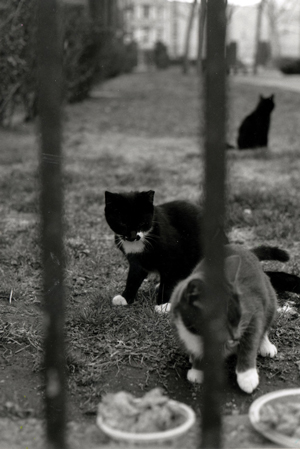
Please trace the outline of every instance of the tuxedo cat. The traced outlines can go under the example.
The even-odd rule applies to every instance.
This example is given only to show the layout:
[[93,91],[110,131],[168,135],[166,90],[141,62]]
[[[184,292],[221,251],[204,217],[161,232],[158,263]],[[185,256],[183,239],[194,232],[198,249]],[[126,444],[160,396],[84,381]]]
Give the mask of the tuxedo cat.
[[[158,272],[160,276],[160,283],[157,298],[156,311],[168,311],[168,307],[160,305],[168,302],[174,288],[179,281],[189,276],[196,265],[203,256],[201,245],[201,207],[186,201],[174,201],[155,206],[153,205],[154,191],[121,193],[112,193],[105,191],[105,215],[108,224],[115,234],[115,241],[117,246],[126,257],[129,263],[129,270],[125,289],[122,294],[114,297],[112,301],[114,305],[127,305],[133,302],[139,288],[149,272]],[[289,291],[300,292],[300,280],[297,276],[282,272],[267,272],[276,288]],[[260,260],[274,260],[274,249],[263,246],[253,249]],[[275,260],[287,261],[288,257],[284,251],[278,250]],[[229,242],[224,234],[224,244]]]
[[124,305],[132,303],[141,284],[150,272],[158,272],[160,276],[160,281],[157,298],[157,305],[167,303],[176,284],[190,274],[202,255],[200,240],[201,232],[200,207],[186,201],[174,201],[155,206],[153,205],[154,191],[143,192],[117,193],[105,192],[105,199],[106,203],[105,212],[107,223],[115,233],[115,243],[125,255],[129,263],[129,271],[125,289],[122,294],[113,297],[113,304],[119,304]]
[[255,110],[243,120],[239,128],[238,135],[237,144],[239,149],[247,149],[251,148],[264,147],[268,146],[268,136],[270,124],[271,113],[275,106],[274,99],[274,94],[266,98],[260,95],[258,104]]
[[[274,357],[277,353],[276,347],[269,341],[268,332],[276,314],[277,302],[276,294],[267,276],[264,272],[258,259],[251,251],[235,245],[225,245],[225,274],[228,297],[226,324],[227,339],[224,348],[224,358],[236,351],[237,355],[236,375],[239,387],[247,393],[251,393],[258,386],[259,380],[256,364],[257,353],[263,356]],[[202,354],[201,322],[205,319],[203,299],[205,288],[205,276],[204,271],[205,259],[196,266],[191,275],[176,286],[171,298],[171,310],[172,318],[178,333],[179,338],[192,358],[193,364],[186,377],[192,382],[202,382],[202,371],[198,369]]]

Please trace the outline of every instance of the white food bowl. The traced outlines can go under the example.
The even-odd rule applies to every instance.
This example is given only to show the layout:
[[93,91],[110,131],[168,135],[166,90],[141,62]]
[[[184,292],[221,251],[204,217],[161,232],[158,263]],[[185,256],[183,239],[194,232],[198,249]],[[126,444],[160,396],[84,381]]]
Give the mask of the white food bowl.
[[184,422],[177,427],[167,430],[158,432],[140,433],[128,432],[114,428],[105,423],[102,418],[98,415],[96,422],[99,428],[106,434],[112,438],[116,440],[138,442],[153,442],[157,441],[173,439],[180,436],[184,434],[192,427],[195,422],[195,413],[190,407],[183,403],[174,400],[170,400],[169,403],[175,405],[178,409],[179,413],[183,415],[186,418]]
[[300,448],[300,440],[285,435],[263,425],[260,420],[260,412],[263,406],[270,404],[274,404],[280,402],[287,402],[289,396],[293,402],[300,402],[300,388],[295,389],[288,389],[275,391],[264,395],[255,400],[251,405],[249,409],[249,418],[254,428],[260,433],[270,440],[276,443],[282,447],[295,449]]

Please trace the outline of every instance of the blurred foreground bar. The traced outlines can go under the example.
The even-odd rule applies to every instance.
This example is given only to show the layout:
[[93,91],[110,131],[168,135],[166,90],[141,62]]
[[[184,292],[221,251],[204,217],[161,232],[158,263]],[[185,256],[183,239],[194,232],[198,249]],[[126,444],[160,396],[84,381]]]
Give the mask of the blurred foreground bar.
[[59,22],[61,17],[59,9],[59,2],[55,0],[44,0],[39,2],[37,17],[38,84],[39,112],[41,194],[40,200],[41,226],[41,243],[43,254],[43,269],[45,320],[45,338],[44,342],[46,420],[47,448],[56,449],[62,449],[66,448],[65,437],[65,364],[64,341],[64,306],[63,273],[63,205],[61,168],[61,108],[63,79],[62,72],[62,35]]
[[208,0],[207,5],[207,39],[205,83],[204,87],[205,103],[205,194],[203,233],[203,244],[206,263],[205,274],[207,282],[207,289],[205,301],[205,317],[203,329],[204,350],[203,367],[204,371],[202,421],[202,448],[212,448],[216,449],[222,447],[222,420],[221,413],[223,382],[223,371],[222,348],[224,340],[224,330],[226,307],[226,299],[223,287],[224,283],[224,227],[225,203],[225,178],[226,174],[225,157],[226,88],[225,43],[225,0]]

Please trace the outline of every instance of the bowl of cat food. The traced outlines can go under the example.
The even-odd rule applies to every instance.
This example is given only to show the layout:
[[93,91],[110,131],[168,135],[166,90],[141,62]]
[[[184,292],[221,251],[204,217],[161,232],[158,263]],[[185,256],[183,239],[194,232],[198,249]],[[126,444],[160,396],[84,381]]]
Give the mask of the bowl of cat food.
[[104,396],[98,407],[97,419],[96,421],[99,428],[106,434],[115,440],[137,442],[152,442],[173,439],[186,433],[192,427],[195,422],[195,412],[187,405],[177,401],[172,400],[165,396],[160,388],[156,388],[146,393],[142,398],[137,398],[127,392],[122,391],[115,394],[109,393]]
[[249,418],[254,428],[260,433],[270,440],[280,445],[280,447],[293,448],[300,448],[300,389],[290,389],[275,391],[262,396],[254,401],[250,407],[249,412]]

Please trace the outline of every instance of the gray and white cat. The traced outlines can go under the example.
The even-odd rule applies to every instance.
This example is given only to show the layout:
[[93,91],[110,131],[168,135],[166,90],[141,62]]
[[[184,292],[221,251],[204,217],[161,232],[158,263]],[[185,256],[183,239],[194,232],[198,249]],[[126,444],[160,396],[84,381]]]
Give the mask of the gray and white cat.
[[[226,287],[228,291],[227,321],[226,331],[228,336],[224,348],[224,358],[233,353],[237,353],[237,363],[236,368],[237,382],[240,388],[247,393],[252,393],[259,383],[259,378],[256,364],[257,354],[264,356],[274,357],[277,353],[277,349],[270,341],[268,337],[268,331],[275,317],[277,305],[277,297],[268,277],[264,272],[258,259],[254,253],[236,245],[225,245],[225,269]],[[202,357],[202,337],[199,330],[202,321],[205,314],[203,310],[203,299],[205,288],[205,276],[204,272],[205,260],[202,260],[197,266],[189,277],[179,283],[173,292],[171,299],[171,313],[179,338],[190,355],[192,362],[192,368],[187,372],[188,381],[202,383],[202,372],[199,368],[199,363]],[[274,248],[274,257],[279,250]]]

